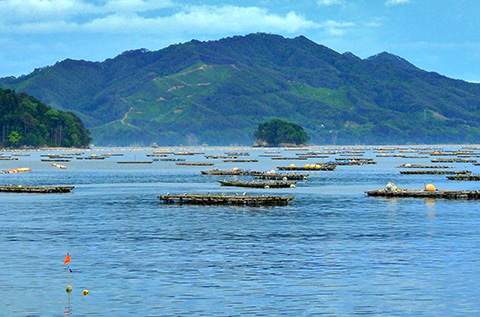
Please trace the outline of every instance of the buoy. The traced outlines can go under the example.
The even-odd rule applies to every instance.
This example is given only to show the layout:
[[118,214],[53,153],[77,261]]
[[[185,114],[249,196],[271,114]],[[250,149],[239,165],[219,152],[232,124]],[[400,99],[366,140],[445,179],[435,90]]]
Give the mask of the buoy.
[[86,296],[90,293],[89,292],[88,290],[84,290],[83,293],[84,296]]
[[23,185],[18,185],[18,188],[21,188],[22,186]]
[[265,185],[264,187],[265,189],[269,189],[271,187],[269,185]]
[[71,293],[72,291],[72,287],[69,285],[67,285],[66,290],[67,293]]
[[390,182],[386,185],[386,189],[390,191],[394,191],[397,190],[397,186],[392,182]]
[[238,168],[236,167],[232,169],[234,170],[232,171],[237,172],[238,170]]
[[295,188],[297,186],[295,184],[291,184],[290,187],[291,188]]
[[290,164],[291,169],[292,168],[295,167],[295,164]]
[[428,184],[425,186],[425,190],[428,191],[435,191],[436,189],[434,185],[432,184]]
[[310,164],[306,164],[305,167],[305,168],[309,168],[310,166]]

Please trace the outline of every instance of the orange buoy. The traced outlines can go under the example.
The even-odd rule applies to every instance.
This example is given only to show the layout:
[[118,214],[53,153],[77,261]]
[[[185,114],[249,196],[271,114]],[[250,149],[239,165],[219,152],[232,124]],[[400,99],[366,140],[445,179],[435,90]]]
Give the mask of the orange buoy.
[[428,191],[435,191],[436,189],[434,185],[432,184],[428,184],[425,186],[425,190]]

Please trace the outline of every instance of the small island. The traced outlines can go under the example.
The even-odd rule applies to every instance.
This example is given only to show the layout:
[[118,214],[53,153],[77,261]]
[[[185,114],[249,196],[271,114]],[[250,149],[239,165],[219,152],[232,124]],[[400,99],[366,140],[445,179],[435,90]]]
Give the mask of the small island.
[[295,123],[280,119],[273,119],[273,120],[259,124],[257,131],[254,134],[256,140],[253,146],[256,147],[276,147],[280,146],[289,147],[295,147],[305,145],[309,138],[301,126]]

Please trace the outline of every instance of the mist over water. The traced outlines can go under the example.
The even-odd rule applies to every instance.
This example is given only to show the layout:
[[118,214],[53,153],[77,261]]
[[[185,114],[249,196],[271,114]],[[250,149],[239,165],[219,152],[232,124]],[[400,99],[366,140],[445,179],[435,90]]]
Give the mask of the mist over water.
[[[40,155],[53,152],[33,152],[17,161],[1,161],[0,169],[30,167],[32,172],[0,175],[0,183],[30,185],[74,185],[75,189],[69,194],[0,194],[0,316],[98,316],[283,315],[298,316],[321,315],[398,315],[408,316],[480,315],[480,250],[480,209],[476,200],[386,199],[366,196],[364,190],[382,188],[391,181],[403,188],[422,188],[425,183],[432,183],[439,189],[478,189],[478,182],[448,181],[444,175],[401,175],[397,166],[404,163],[431,164],[430,159],[378,158],[372,150],[367,150],[365,157],[374,158],[379,164],[358,166],[339,166],[333,171],[312,171],[308,180],[299,182],[296,188],[280,189],[252,189],[220,186],[217,180],[232,178],[201,175],[200,171],[213,167],[178,166],[173,162],[154,162],[150,164],[116,164],[118,160],[143,160],[151,150],[126,149],[123,157],[113,157],[103,160],[72,160],[65,171],[40,161]],[[260,207],[165,205],[156,196],[168,193],[209,192],[291,195],[296,197],[288,206]],[[187,161],[213,162],[218,169],[240,168],[265,171],[292,164],[299,166],[313,162],[325,162],[334,158],[299,161],[277,161],[257,156],[265,151],[261,149],[246,149],[259,163],[227,163],[220,160],[206,160],[203,154],[186,157]],[[470,170],[475,174],[480,173],[480,168],[469,163],[447,163],[457,170]],[[70,296],[65,291],[68,281],[67,265],[62,265],[67,252],[71,255]],[[203,153],[222,155],[226,149],[206,148]],[[280,150],[281,154],[290,157],[294,152]],[[119,148],[104,151],[120,153]],[[86,289],[90,290],[87,297],[81,293]]]

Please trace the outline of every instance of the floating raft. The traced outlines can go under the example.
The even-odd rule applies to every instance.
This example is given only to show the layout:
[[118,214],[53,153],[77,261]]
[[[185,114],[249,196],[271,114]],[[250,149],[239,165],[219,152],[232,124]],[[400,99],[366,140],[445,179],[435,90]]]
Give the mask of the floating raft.
[[42,162],[68,162],[72,161],[70,159],[58,158],[53,158],[51,159],[41,159]]
[[159,160],[162,161],[170,161],[175,162],[186,161],[186,159],[178,158],[163,158]]
[[258,159],[226,159],[222,161],[225,162],[237,162],[241,163],[248,162],[258,162]]
[[287,205],[289,201],[293,200],[294,196],[277,196],[255,195],[221,194],[202,194],[193,193],[189,194],[170,195],[170,194],[158,196],[158,198],[166,203],[173,204],[173,203],[188,204],[211,205],[246,205],[250,206],[271,205]]
[[198,162],[177,162],[176,165],[189,166],[210,166],[214,165],[214,163]]
[[219,180],[218,182],[223,186],[235,186],[240,187],[263,188],[286,188],[295,187],[296,183],[297,182],[279,181],[262,182],[252,181],[246,181],[226,180]]
[[117,161],[118,164],[149,164],[153,163],[153,161]]
[[474,159],[467,159],[453,158],[451,159],[434,159],[430,161],[433,162],[446,162],[463,163],[475,163],[478,161]]
[[5,186],[0,186],[0,192],[23,193],[67,193],[74,189],[74,186],[32,186],[10,185],[3,185]]
[[379,190],[375,190],[365,191],[366,194],[370,196],[391,197],[402,197],[425,198],[434,198],[457,199],[480,199],[480,190],[436,190],[432,191],[413,189],[399,189],[395,190],[381,189]]
[[236,176],[251,175],[251,173],[263,173],[261,172],[255,172],[244,170],[225,170],[211,169],[213,170],[205,171],[201,171],[202,174],[205,175],[228,176]]
[[471,171],[455,171],[435,170],[414,170],[412,171],[400,171],[401,174],[429,174],[444,175],[459,174],[466,175],[471,174]]
[[480,181],[480,175],[476,174],[477,175],[456,175],[446,176],[448,179],[453,180],[471,181]]
[[318,170],[327,171],[331,171],[335,169],[336,165],[335,163],[332,164],[328,163],[327,164],[315,165],[313,164],[308,167],[295,166],[277,167],[280,170],[296,170],[307,171],[305,170],[312,171],[320,171]]
[[271,157],[272,160],[306,160],[309,158],[302,156],[304,157],[298,156],[296,157]]
[[279,180],[305,180],[308,178],[309,174],[305,173],[275,173],[261,172],[259,173],[253,172],[249,175],[251,175],[258,179]]
[[376,164],[378,163],[374,161],[358,160],[347,160],[343,161],[339,160],[340,161],[335,161],[330,164],[341,165],[363,165],[372,164]]
[[429,169],[438,168],[445,169],[452,168],[452,166],[444,165],[428,165],[414,164],[410,164],[406,163],[408,164],[403,164],[396,167],[399,168],[424,168]]

